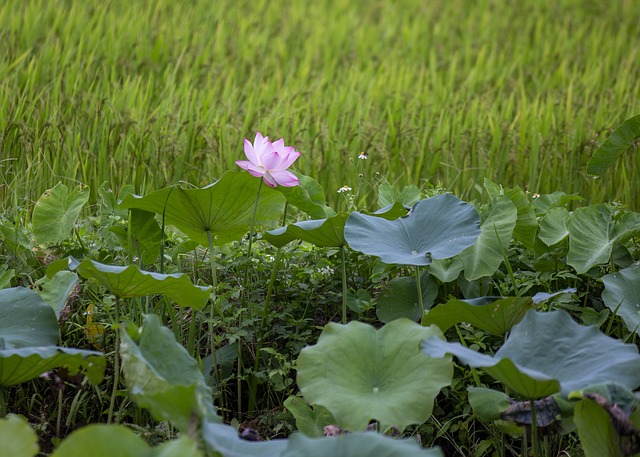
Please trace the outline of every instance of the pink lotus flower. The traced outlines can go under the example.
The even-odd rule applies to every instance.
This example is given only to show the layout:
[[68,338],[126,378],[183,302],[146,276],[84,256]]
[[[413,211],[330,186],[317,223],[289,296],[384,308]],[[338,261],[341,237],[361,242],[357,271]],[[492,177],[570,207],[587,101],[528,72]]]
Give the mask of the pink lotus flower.
[[252,175],[256,177],[262,177],[265,183],[272,188],[278,185],[285,187],[293,187],[300,184],[298,178],[291,172],[287,170],[300,155],[300,153],[295,151],[294,147],[289,146],[285,146],[283,138],[274,142],[270,142],[268,137],[263,137],[259,131],[256,135],[253,145],[248,139],[244,139],[244,151],[248,161],[236,161],[237,165],[246,170]]

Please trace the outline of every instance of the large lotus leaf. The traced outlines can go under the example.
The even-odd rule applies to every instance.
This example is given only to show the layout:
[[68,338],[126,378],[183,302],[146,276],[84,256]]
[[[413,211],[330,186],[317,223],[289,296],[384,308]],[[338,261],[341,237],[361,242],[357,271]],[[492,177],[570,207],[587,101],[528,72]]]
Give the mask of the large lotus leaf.
[[579,201],[584,199],[576,194],[571,194],[567,195],[565,192],[557,191],[550,194],[544,194],[534,198],[532,202],[537,217],[543,216],[551,209],[557,207],[563,207],[574,201]]
[[87,187],[74,189],[70,194],[68,187],[61,183],[58,184],[44,193],[36,203],[33,210],[32,223],[34,237],[39,244],[60,243],[65,240],[70,236],[74,224],[89,196],[89,188]]
[[0,290],[0,349],[20,348],[38,346],[53,346],[57,344],[59,336],[58,322],[54,310],[34,291],[20,287]]
[[283,404],[288,411],[294,416],[297,430],[303,433],[307,436],[314,437],[320,437],[324,436],[324,426],[335,424],[335,420],[330,412],[324,407],[319,405],[311,406],[298,396],[291,396],[286,399]]
[[[160,254],[160,246],[162,242],[162,230],[156,220],[153,212],[132,208],[130,213],[129,222],[129,229],[132,242],[135,246],[135,250],[140,253],[142,262],[146,264],[154,263]],[[123,246],[128,246],[129,234],[125,227],[117,225],[110,228],[110,231],[116,234]]]
[[150,448],[142,438],[126,427],[117,425],[92,424],[75,431],[62,441],[57,449],[52,453],[50,457],[84,457],[89,455],[93,457],[195,457],[202,457],[203,455],[198,449],[197,442],[187,436],[183,436],[176,440],[169,441],[155,448]]
[[38,281],[38,284],[42,289],[38,292],[42,299],[51,306],[55,313],[56,318],[58,319],[61,311],[66,304],[68,299],[78,282],[78,275],[68,270],[63,270],[55,273],[51,278],[45,277]]
[[510,406],[510,397],[505,393],[491,389],[476,387],[468,387],[468,400],[475,414],[480,420],[487,421],[495,421],[501,419],[501,413]]
[[611,260],[612,249],[615,243],[619,242],[640,231],[640,213],[629,212],[625,214],[618,220],[614,222],[614,209],[604,204],[591,206],[577,209],[574,213],[568,226],[569,234],[569,250],[566,262],[575,269],[577,273],[584,273],[594,266],[607,263]]
[[448,193],[419,201],[406,216],[393,220],[388,220],[384,218],[352,212],[345,225],[345,239],[353,250],[380,257],[382,261],[389,264],[428,265],[432,260],[453,257],[475,242],[480,233],[479,217],[473,206],[460,200]]
[[539,238],[548,246],[552,246],[566,239],[569,234],[568,226],[570,218],[570,214],[566,208],[562,207],[554,207],[549,210],[540,221],[540,225]]
[[120,266],[106,265],[89,259],[85,259],[75,267],[82,277],[96,280],[117,297],[124,298],[138,297],[156,294],[162,294],[169,297],[181,306],[188,306],[197,310],[201,309],[207,302],[210,296],[211,287],[197,286],[192,283],[186,274],[161,274],[139,270],[134,264],[126,267]]
[[[228,171],[217,182],[204,188],[184,189],[180,187],[165,188],[143,197],[128,194],[121,203],[122,208],[137,208],[165,215],[166,223],[174,225],[193,240],[205,246],[209,246],[207,232],[211,233],[214,244],[221,245],[234,240],[239,240],[246,234],[250,227],[260,181],[248,173]],[[280,218],[285,199],[281,193],[267,186],[262,186],[259,202],[256,222],[260,224],[272,224]]]
[[484,185],[493,200],[502,194],[511,200],[517,210],[517,217],[516,226],[513,232],[513,237],[530,250],[534,249],[535,240],[538,224],[534,207],[525,193],[521,188],[517,186],[513,188],[504,188],[491,182],[490,180],[485,179]]
[[2,457],[34,457],[39,453],[38,438],[34,431],[22,417],[10,414],[6,417],[0,419],[0,443],[2,443]]
[[587,327],[578,324],[563,310],[540,313],[530,309],[521,322],[514,326],[506,342],[493,357],[475,352],[463,347],[458,343],[448,343],[434,337],[422,344],[423,352],[431,357],[443,356],[449,353],[455,355],[460,361],[473,367],[484,368],[486,372],[515,392],[527,399],[538,399],[560,391],[564,395],[590,385],[608,382],[615,382],[632,389],[640,385],[640,356],[636,347],[606,336],[594,326]]
[[277,247],[281,247],[294,240],[301,240],[322,247],[340,247],[345,245],[344,232],[345,223],[350,214],[342,212],[325,219],[302,221],[264,233],[262,238]]
[[411,207],[420,200],[421,196],[420,189],[414,185],[407,186],[403,187],[402,191],[398,191],[395,187],[383,181],[378,187],[378,198],[377,202],[379,207],[383,207],[391,205],[397,202],[407,206]]
[[602,294],[602,298],[606,306],[621,316],[625,324],[630,331],[637,333],[640,326],[640,265],[636,265],[602,277],[605,288]]
[[98,384],[102,380],[106,362],[102,353],[98,352],[63,347],[49,346],[35,346],[0,350],[0,386],[12,386],[36,378],[41,374],[58,367],[66,367],[70,374],[75,374],[81,370],[86,370],[86,375],[93,384]]
[[507,297],[498,299],[490,303],[478,305],[457,299],[451,299],[447,303],[434,307],[428,312],[424,322],[427,325],[435,324],[444,332],[456,324],[466,322],[482,330],[498,335],[503,335],[507,332],[524,317],[526,311],[534,307],[534,301],[528,297]]
[[463,261],[465,278],[470,281],[494,274],[504,260],[503,249],[507,250],[511,242],[512,235],[517,223],[517,209],[510,199],[505,196],[498,196],[483,210],[481,216],[482,222],[480,235],[475,243],[461,252],[460,256]]
[[387,287],[381,291],[376,301],[376,315],[383,322],[387,323],[402,317],[415,321],[421,318],[423,312],[430,308],[433,304],[438,294],[438,284],[428,271],[421,272],[421,287],[423,295],[423,302],[424,310],[421,310],[419,304],[416,280],[415,276],[411,277],[402,277],[392,279]]
[[251,457],[255,456],[268,457],[281,457],[288,444],[288,440],[280,439],[276,439],[268,441],[248,441],[240,438],[236,429],[228,425],[224,424],[205,422],[202,427],[202,437],[210,450],[216,452],[225,457]]
[[143,325],[139,330],[132,325],[121,333],[122,337],[120,351],[125,378],[130,395],[138,405],[149,410],[157,420],[168,420],[183,432],[187,432],[194,417],[203,420],[219,420],[213,406],[211,388],[206,384],[197,361],[190,356],[184,347],[176,342],[172,332],[161,325],[157,315],[145,315]]
[[324,406],[332,413],[340,427],[353,431],[364,430],[372,418],[384,424],[402,429],[408,425],[422,423],[430,416],[434,399],[440,389],[450,383],[452,375],[452,364],[450,359],[422,359],[418,343],[423,339],[431,337],[442,338],[442,334],[437,327],[423,327],[407,319],[397,319],[377,330],[372,326],[355,321],[345,325],[330,323],[326,326],[316,344],[302,350],[297,362],[297,383],[307,402]]
[[594,175],[601,175],[609,168],[613,166],[618,159],[627,151],[637,144],[640,137],[640,114],[624,121],[621,125],[617,127],[608,139],[594,152],[587,165],[587,173]]
[[616,432],[606,411],[592,400],[585,398],[576,405],[574,412],[574,420],[580,440],[580,443],[586,457],[623,457],[620,447],[620,437]]
[[409,439],[395,439],[371,432],[356,432],[329,438],[310,438],[300,434],[293,434],[289,439],[289,443],[281,457],[371,457],[445,457],[439,448],[425,449],[421,448],[415,440]]
[[320,184],[314,179],[308,176],[298,173],[294,173],[299,179],[300,185],[289,187],[278,186],[276,189],[284,195],[288,203],[296,207],[307,214],[314,219],[320,219],[335,216],[336,212],[331,208],[326,205],[324,191]]

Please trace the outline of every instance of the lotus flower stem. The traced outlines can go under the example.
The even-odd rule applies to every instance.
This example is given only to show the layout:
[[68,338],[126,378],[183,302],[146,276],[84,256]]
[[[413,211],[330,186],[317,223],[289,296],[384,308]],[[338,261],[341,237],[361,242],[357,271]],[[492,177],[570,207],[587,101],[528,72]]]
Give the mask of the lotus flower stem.
[[537,415],[535,401],[532,399],[530,399],[531,419],[531,445],[533,452],[534,457],[539,457],[539,448],[537,428]]
[[[260,365],[261,352],[264,341],[264,336],[266,332],[267,319],[270,307],[271,297],[277,274],[282,252],[281,248],[278,248],[273,263],[272,271],[266,295],[262,314],[261,325],[257,340],[257,344],[255,356],[254,370],[254,374],[258,372]],[[251,415],[255,410],[257,406],[257,400],[256,396],[257,392],[257,379],[255,375],[252,378],[249,390],[249,415]],[[286,226],[286,221],[288,209],[288,201],[285,205],[282,225]]]

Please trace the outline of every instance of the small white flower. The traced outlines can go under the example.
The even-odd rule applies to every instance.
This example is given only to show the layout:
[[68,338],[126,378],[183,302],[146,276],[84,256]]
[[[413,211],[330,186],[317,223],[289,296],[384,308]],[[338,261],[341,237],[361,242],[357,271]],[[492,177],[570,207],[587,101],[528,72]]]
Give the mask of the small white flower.
[[323,275],[329,276],[331,275],[335,272],[334,271],[332,268],[328,267],[324,267],[317,270]]
[[533,199],[541,197],[540,196],[540,194],[539,193],[536,193],[532,194],[532,197]]
[[353,189],[352,188],[346,185],[345,185],[339,189],[338,190],[337,192],[340,193],[349,192]]
[[364,160],[368,159],[368,153],[364,152],[361,152],[359,156],[358,155],[358,159]]

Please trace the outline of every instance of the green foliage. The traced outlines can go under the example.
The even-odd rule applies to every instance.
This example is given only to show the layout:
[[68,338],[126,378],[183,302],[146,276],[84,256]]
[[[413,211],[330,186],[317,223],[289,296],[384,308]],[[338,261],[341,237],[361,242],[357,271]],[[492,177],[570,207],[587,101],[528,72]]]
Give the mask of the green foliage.
[[22,417],[14,415],[9,415],[4,418],[0,418],[0,440],[3,444],[3,456],[8,457],[35,457],[39,449],[37,441],[37,436],[33,430]]
[[595,175],[601,175],[618,161],[621,156],[632,148],[637,152],[637,143],[640,138],[640,114],[624,121],[621,125],[616,128],[611,135],[592,155],[587,165],[587,173]]
[[601,278],[605,288],[602,294],[602,298],[606,306],[617,315],[621,316],[628,330],[631,332],[637,333],[640,326],[640,316],[638,312],[640,305],[640,265],[635,265],[628,268],[606,275]]
[[338,425],[350,431],[365,430],[370,420],[375,419],[381,422],[383,429],[393,426],[403,430],[407,425],[423,423],[431,413],[434,399],[442,387],[450,384],[453,368],[449,359],[437,359],[421,358],[418,343],[427,337],[442,338],[440,331],[434,327],[423,327],[406,319],[397,319],[387,324],[379,330],[355,320],[346,325],[328,324],[319,338],[317,344],[303,349],[297,361],[297,382],[306,401],[326,407],[333,415]]
[[43,195],[36,203],[33,210],[33,234],[37,242],[41,244],[58,244],[67,239],[70,235],[76,220],[80,214],[83,207],[89,199],[89,187],[79,187],[75,189],[70,193],[68,187],[59,182],[55,187],[46,191]]

